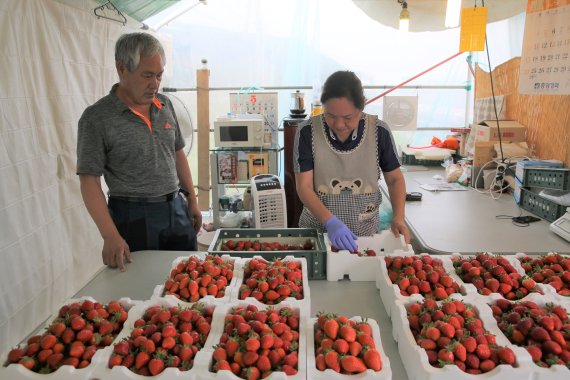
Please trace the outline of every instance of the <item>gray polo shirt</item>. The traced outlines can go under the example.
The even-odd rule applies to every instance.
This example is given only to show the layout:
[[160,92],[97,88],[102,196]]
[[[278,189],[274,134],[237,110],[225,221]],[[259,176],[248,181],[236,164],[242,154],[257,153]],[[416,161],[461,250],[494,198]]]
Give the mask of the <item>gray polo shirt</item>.
[[163,195],[176,191],[179,183],[176,170],[176,152],[185,146],[170,99],[159,93],[150,108],[150,119],[146,120],[134,112],[115,95],[115,84],[109,94],[87,108],[79,120],[77,150],[77,174],[103,175],[112,196],[151,197]]

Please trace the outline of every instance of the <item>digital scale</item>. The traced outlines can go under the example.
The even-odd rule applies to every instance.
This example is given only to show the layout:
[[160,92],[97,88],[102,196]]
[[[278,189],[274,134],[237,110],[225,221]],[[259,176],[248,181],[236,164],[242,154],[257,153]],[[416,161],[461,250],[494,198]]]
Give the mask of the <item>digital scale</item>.
[[570,241],[570,207],[568,207],[565,214],[555,221],[549,225],[550,230],[563,238],[568,241]]

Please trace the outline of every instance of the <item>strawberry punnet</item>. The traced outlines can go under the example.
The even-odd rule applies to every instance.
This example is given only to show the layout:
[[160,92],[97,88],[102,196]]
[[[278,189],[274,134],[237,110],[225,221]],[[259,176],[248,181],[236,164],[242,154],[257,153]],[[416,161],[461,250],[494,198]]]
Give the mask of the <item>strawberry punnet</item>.
[[314,329],[315,355],[316,368],[320,371],[328,369],[345,374],[355,374],[364,372],[368,369],[379,372],[382,368],[382,361],[379,352],[377,351],[370,326],[366,321],[358,322],[351,320],[344,316],[336,316],[331,314],[319,313]]
[[498,326],[511,342],[527,349],[534,362],[541,367],[549,367],[554,364],[565,365],[570,369],[570,320],[565,309],[559,305],[547,303],[543,308],[531,301],[511,302],[503,300],[497,300],[491,307]]
[[526,256],[519,258],[521,264],[527,275],[531,277],[535,281],[539,283],[547,284],[553,287],[560,296],[570,296],[570,258],[556,253],[536,257]]
[[446,273],[441,260],[433,258],[427,255],[418,255],[414,256],[388,256],[384,258],[388,272],[388,276],[392,282],[398,286],[402,296],[408,296],[412,294],[420,294],[426,298],[433,298],[440,300],[447,298],[451,294],[460,292],[459,285]]
[[272,305],[277,304],[289,297],[300,300],[304,298],[303,291],[303,279],[302,266],[300,261],[283,261],[279,259],[269,262],[260,258],[252,258],[244,268],[244,282],[240,285],[239,292],[239,299],[242,300],[248,297],[252,297],[265,304]]
[[61,365],[70,365],[76,368],[83,368],[89,365],[96,350],[110,345],[115,338],[120,332],[128,314],[124,307],[118,301],[111,301],[106,305],[88,300],[84,300],[65,305],[61,307],[56,318],[52,321],[44,334],[30,337],[25,347],[16,347],[10,351],[5,365],[17,363],[32,371],[45,374],[57,371]]
[[[495,340],[495,336],[485,330],[482,322],[477,316],[474,309],[461,301],[449,299],[443,300],[441,307],[429,299],[421,303],[415,303],[408,306],[407,314],[410,328],[417,344],[426,351],[429,361],[432,366],[440,368],[446,365],[456,365],[460,370],[472,374],[488,372],[500,364],[515,365],[515,358],[511,348],[498,346]],[[420,324],[419,315],[422,319]]]
[[536,285],[535,281],[527,276],[521,276],[513,265],[505,258],[499,255],[497,256],[486,253],[481,253],[476,256],[453,258],[453,265],[457,273],[462,280],[467,283],[472,283],[481,295],[488,295],[492,293],[498,293],[509,300],[515,300],[522,299],[530,293],[534,292],[542,294]]
[[123,366],[140,375],[153,376],[162,373],[166,367],[175,367],[182,371],[186,371],[192,368],[196,353],[203,347],[209,334],[214,308],[196,302],[191,308],[185,308],[178,306],[167,307],[157,305],[147,308],[142,317],[135,321],[135,326],[129,337],[115,345],[108,364],[109,368],[116,366]]
[[224,319],[224,330],[219,342],[215,347],[210,368],[211,373],[223,370],[230,370],[236,375],[244,379],[254,379],[265,378],[272,372],[281,371],[288,375],[294,375],[298,373],[299,328],[298,317],[299,310],[286,307],[274,309],[259,310],[255,305],[239,306],[231,309]]
[[218,256],[212,255],[207,255],[203,261],[199,258],[195,256],[191,256],[186,260],[179,262],[176,267],[171,270],[169,278],[165,281],[163,295],[171,295],[185,302],[196,302],[202,298],[209,295],[218,298],[224,297],[226,288],[233,278],[234,265],[233,260],[227,261]]

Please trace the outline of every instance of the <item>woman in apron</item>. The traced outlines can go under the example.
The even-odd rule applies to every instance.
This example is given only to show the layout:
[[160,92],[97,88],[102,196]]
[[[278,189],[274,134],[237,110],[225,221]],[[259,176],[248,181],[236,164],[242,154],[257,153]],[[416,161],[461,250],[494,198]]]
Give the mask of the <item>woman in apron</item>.
[[321,97],[324,113],[313,117],[299,127],[295,138],[294,165],[297,192],[304,206],[299,222],[300,227],[315,228],[322,232],[326,230],[332,245],[339,249],[346,249],[352,252],[359,250],[356,243],[357,236],[370,236],[377,232],[379,221],[379,206],[383,198],[379,187],[379,180],[382,172],[388,188],[393,212],[391,229],[396,237],[403,235],[408,244],[410,240],[410,233],[404,221],[404,215],[406,191],[404,178],[400,169],[401,165],[389,127],[375,116],[364,113],[365,99],[361,81],[352,71],[339,71],[334,73],[325,81]]

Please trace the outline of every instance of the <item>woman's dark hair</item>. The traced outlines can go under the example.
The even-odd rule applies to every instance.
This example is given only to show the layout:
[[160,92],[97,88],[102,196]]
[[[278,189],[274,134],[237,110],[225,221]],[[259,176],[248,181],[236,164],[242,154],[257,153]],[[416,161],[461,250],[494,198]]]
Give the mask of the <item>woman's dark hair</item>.
[[361,81],[352,71],[337,71],[329,76],[326,80],[323,87],[321,98],[321,103],[324,105],[326,101],[332,98],[346,98],[353,102],[354,106],[359,110],[363,110],[365,105],[365,97]]

